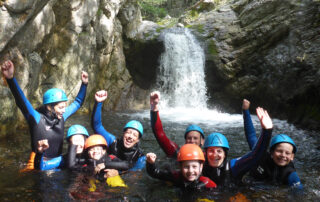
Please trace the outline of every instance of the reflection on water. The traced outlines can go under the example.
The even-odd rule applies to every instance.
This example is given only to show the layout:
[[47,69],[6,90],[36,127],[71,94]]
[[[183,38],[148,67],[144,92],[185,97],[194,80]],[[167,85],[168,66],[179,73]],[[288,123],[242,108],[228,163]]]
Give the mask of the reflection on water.
[[[145,171],[125,174],[122,177],[129,188],[111,188],[103,183],[99,183],[96,192],[92,193],[87,191],[88,184],[77,174],[66,171],[54,172],[48,172],[35,171],[27,173],[20,173],[19,170],[25,166],[30,150],[29,132],[26,130],[0,140],[0,201],[7,201],[67,201],[80,200],[82,196],[85,200],[120,201],[181,201],[181,196],[179,190],[163,182],[150,178]],[[320,133],[313,133],[297,129],[285,121],[273,120],[275,128],[273,134],[285,133],[292,137],[297,144],[298,150],[295,161],[297,171],[305,188],[305,193],[300,199],[290,193],[289,188],[259,184],[252,186],[244,186],[231,191],[213,192],[198,196],[219,201],[226,201],[240,192],[248,199],[255,201],[306,201],[320,201],[320,173],[319,169],[320,161],[319,141],[316,137]],[[241,156],[249,151],[243,131],[242,114],[225,114],[210,110],[198,111],[173,109],[159,111],[165,131],[170,138],[180,145],[184,143],[183,134],[188,124],[192,123],[199,124],[207,136],[212,132],[221,132],[228,138],[230,145],[229,159]],[[146,130],[140,145],[145,152],[155,152],[159,157],[160,164],[164,164],[168,161],[154,138],[150,125],[149,110],[132,113],[119,113],[103,112],[103,123],[106,129],[117,136],[121,136],[123,127],[128,120],[136,119],[142,122]],[[80,123],[87,127],[91,134],[90,116],[76,115],[67,121],[66,130],[73,124]],[[257,116],[252,116],[258,135],[260,130],[260,125]]]

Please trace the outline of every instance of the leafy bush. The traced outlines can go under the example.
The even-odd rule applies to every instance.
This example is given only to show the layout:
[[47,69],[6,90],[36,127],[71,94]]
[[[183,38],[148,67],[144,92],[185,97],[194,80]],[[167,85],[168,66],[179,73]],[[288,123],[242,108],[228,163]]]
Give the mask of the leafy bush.
[[157,21],[160,19],[165,17],[168,13],[168,11],[164,8],[159,6],[164,3],[167,1],[159,0],[152,0],[154,1],[146,0],[142,0],[138,2],[141,9],[142,17],[147,20]]

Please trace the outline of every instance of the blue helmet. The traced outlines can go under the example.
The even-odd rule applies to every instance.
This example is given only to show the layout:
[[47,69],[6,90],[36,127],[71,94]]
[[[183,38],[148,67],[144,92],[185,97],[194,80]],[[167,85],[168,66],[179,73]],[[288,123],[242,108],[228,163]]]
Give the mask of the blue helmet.
[[68,129],[67,138],[67,139],[74,135],[80,134],[85,136],[89,137],[88,130],[87,132],[86,128],[80,125],[73,125]]
[[285,134],[279,134],[275,136],[271,139],[270,148],[270,149],[276,145],[276,144],[281,143],[288,143],[292,145],[293,147],[293,153],[296,153],[297,149],[295,144],[293,140],[288,136]]
[[44,95],[43,98],[43,103],[44,105],[52,103],[60,102],[64,101],[68,101],[68,100],[67,96],[63,90],[57,88],[54,88],[47,90]]
[[131,128],[134,129],[138,131],[140,135],[141,138],[143,134],[143,128],[142,124],[138,121],[134,120],[132,120],[130,121],[124,126],[123,130],[124,132],[127,128]]
[[190,131],[196,131],[200,133],[203,139],[205,139],[203,130],[198,126],[196,125],[189,125],[186,129],[185,134],[184,138],[185,136],[185,140],[187,135]]
[[213,147],[222,147],[227,149],[228,150],[229,150],[229,146],[228,141],[226,137],[220,133],[212,133],[205,139],[204,148]]

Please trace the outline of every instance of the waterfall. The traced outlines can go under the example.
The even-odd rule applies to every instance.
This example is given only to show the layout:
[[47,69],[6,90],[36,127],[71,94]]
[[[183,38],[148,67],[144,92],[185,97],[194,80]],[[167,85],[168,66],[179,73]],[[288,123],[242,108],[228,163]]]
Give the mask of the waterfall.
[[161,94],[161,106],[164,108],[190,108],[207,109],[207,101],[204,68],[204,63],[205,59],[204,52],[200,45],[188,29],[182,28],[173,28],[165,31],[162,36],[164,41],[165,50],[160,59],[160,68],[157,80],[157,87]]

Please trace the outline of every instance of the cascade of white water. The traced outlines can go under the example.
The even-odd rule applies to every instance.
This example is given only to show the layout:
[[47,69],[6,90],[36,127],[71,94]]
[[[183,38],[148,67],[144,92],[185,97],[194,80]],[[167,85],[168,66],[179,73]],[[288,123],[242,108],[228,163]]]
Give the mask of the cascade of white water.
[[190,108],[207,109],[207,101],[204,68],[204,63],[205,59],[204,52],[200,45],[188,29],[180,28],[176,28],[165,31],[163,35],[165,50],[161,57],[160,64],[160,71],[157,78],[158,89],[161,93],[161,104],[163,108]]

